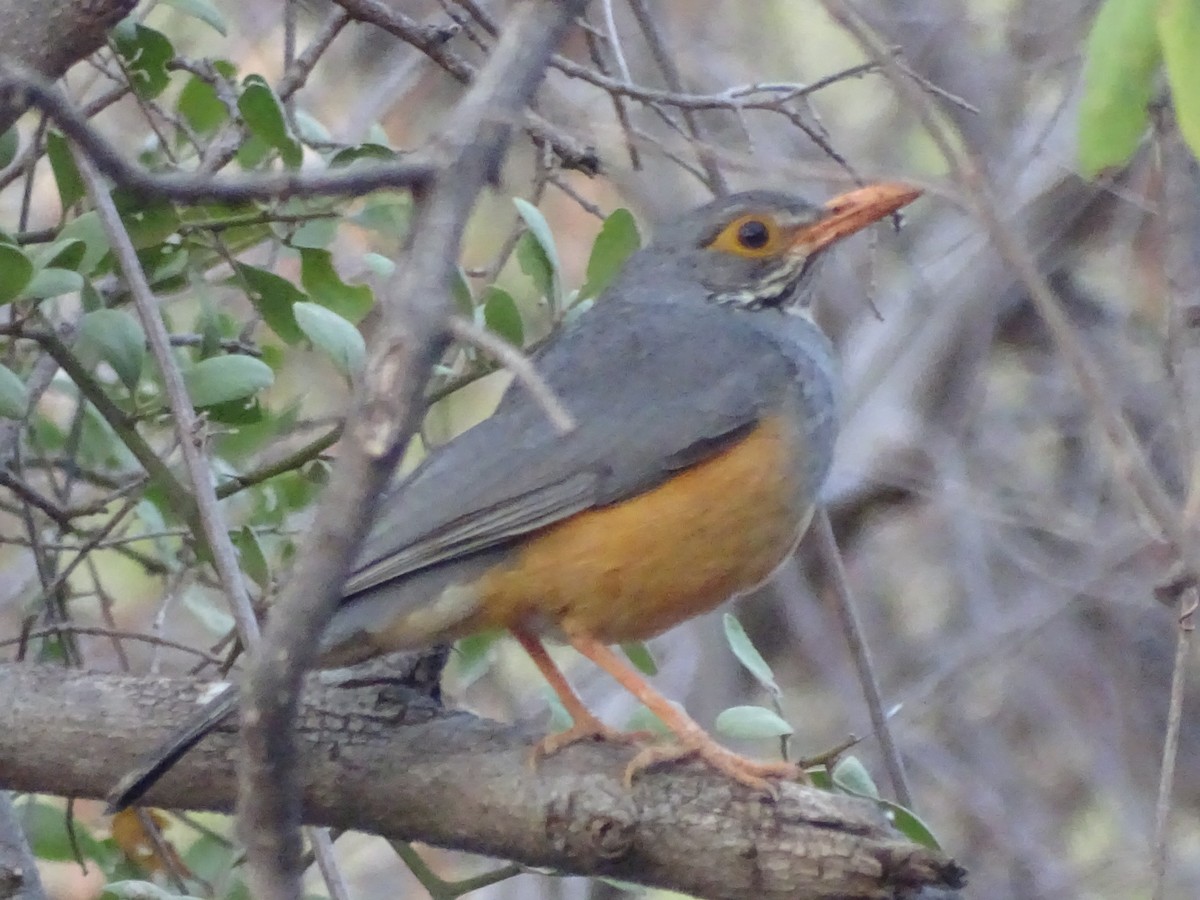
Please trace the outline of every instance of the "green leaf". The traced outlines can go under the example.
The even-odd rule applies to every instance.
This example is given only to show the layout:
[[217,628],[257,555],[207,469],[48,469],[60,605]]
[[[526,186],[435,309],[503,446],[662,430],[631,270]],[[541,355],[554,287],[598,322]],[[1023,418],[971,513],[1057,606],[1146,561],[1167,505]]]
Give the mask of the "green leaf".
[[190,127],[202,135],[208,135],[215,131],[229,119],[229,109],[219,97],[214,87],[206,81],[193,75],[185,84],[180,93],[177,103],[178,110]]
[[256,358],[240,355],[227,355],[201,360],[182,374],[191,400],[196,407],[204,407],[246,398],[271,385],[274,380],[274,373],[270,367]]
[[619,208],[606,218],[592,248],[587,267],[585,283],[578,294],[580,298],[594,297],[603,291],[621,269],[628,257],[640,247],[641,239],[634,217],[627,209]]
[[374,295],[367,285],[349,285],[342,280],[333,265],[331,253],[326,250],[311,248],[300,249],[301,261],[301,283],[312,299],[353,323],[359,322],[374,305]]
[[118,437],[110,424],[103,418],[91,403],[84,405],[79,443],[81,464],[102,469],[106,467],[124,470],[132,468],[138,465],[137,461],[122,439]]
[[32,277],[34,270],[33,263],[20,248],[12,245],[0,243],[0,304],[9,302],[20,295]]
[[73,862],[76,858],[76,847],[79,855],[86,859],[101,860],[105,855],[98,841],[83,827],[75,827],[76,846],[72,844],[72,839],[67,829],[65,811],[45,801],[31,799],[21,805],[19,813],[21,824],[34,855],[40,860],[56,862]]
[[1124,164],[1137,148],[1147,125],[1148,111],[1160,62],[1160,46],[1155,27],[1155,4],[1140,0],[1105,0],[1098,13],[1087,41],[1084,81],[1085,88],[1080,110],[1079,145],[1079,164],[1085,175],[1092,176],[1105,169]]
[[724,613],[723,622],[726,639],[735,656],[757,681],[773,696],[779,697],[783,694],[776,681],[772,670],[752,642],[738,619],[732,613]]
[[229,877],[233,872],[240,871],[238,859],[240,853],[218,834],[205,831],[197,833],[197,839],[189,844],[183,854],[183,859],[188,871],[203,883],[211,883],[221,879],[226,888],[215,895],[223,900],[231,900],[228,882]]
[[82,199],[86,192],[85,187],[66,140],[60,132],[50,131],[46,138],[46,151],[60,196],[60,201],[64,210],[69,208]]
[[59,241],[72,239],[82,241],[86,248],[81,260],[74,268],[85,276],[93,274],[110,250],[108,239],[98,215],[95,211],[90,211],[77,217],[62,228],[59,234]]
[[411,199],[406,197],[384,196],[368,200],[361,211],[349,219],[354,223],[383,235],[394,238],[405,234],[412,214]]
[[38,271],[29,282],[24,292],[26,296],[36,299],[45,299],[82,290],[85,283],[84,277],[74,270],[51,267]]
[[131,391],[136,387],[143,367],[146,351],[146,338],[140,323],[123,310],[111,309],[101,309],[85,314],[80,321],[77,347],[85,356],[93,356],[108,363]]
[[776,738],[793,734],[793,728],[773,710],[757,706],[736,706],[724,710],[718,716],[715,722],[715,729],[724,736],[740,739],[761,739]]
[[171,42],[160,32],[127,18],[113,28],[110,34],[113,45],[133,75],[132,84],[139,96],[149,99],[157,97],[169,84],[169,74],[166,68],[167,63],[173,60],[175,52]]
[[205,23],[223,36],[227,35],[226,25],[222,16],[210,0],[163,0],[164,5],[172,7],[184,14]]
[[178,230],[180,222],[179,215],[173,204],[164,200],[145,201],[128,192],[119,190],[113,192],[113,199],[120,212],[122,220],[136,249],[140,250],[152,247],[161,243]]
[[[336,236],[339,222],[335,217],[311,219],[296,226],[287,226],[293,229],[287,238],[287,242],[292,246],[298,249],[307,248],[321,249],[329,246]],[[278,228],[282,233],[286,236],[286,229]]]
[[859,759],[854,756],[847,756],[839,760],[832,772],[832,778],[834,785],[848,793],[870,799],[879,800],[880,796],[878,789],[870,775]]
[[895,828],[914,842],[933,850],[942,850],[940,844],[930,828],[912,811],[891,801],[885,800],[880,800],[881,805],[885,807]]
[[332,135],[325,125],[310,113],[302,109],[294,109],[292,119],[299,138],[305,143],[321,145],[330,143],[333,139]]
[[23,381],[11,370],[0,363],[0,418],[19,419],[24,416],[28,408],[29,397]]
[[501,288],[490,286],[485,293],[483,309],[485,325],[492,331],[516,347],[522,347],[524,342],[522,318],[513,297]]
[[492,650],[502,632],[491,630],[468,636],[456,642],[450,662],[455,671],[455,684],[465,689],[479,679],[490,668],[492,657]]
[[556,294],[554,272],[551,264],[533,235],[527,232],[518,241],[515,252],[520,268],[534,283],[538,296],[555,303]]
[[85,256],[87,249],[86,243],[78,239],[71,238],[57,240],[43,247],[34,257],[35,264],[42,268],[54,267],[74,270],[78,270]]
[[188,282],[182,276],[187,269],[191,256],[187,246],[181,246],[168,243],[164,243],[139,253],[139,257],[141,261],[149,282],[160,294],[184,288]]
[[302,158],[302,148],[289,130],[280,100],[262,77],[257,75],[250,75],[244,80],[242,92],[238,99],[238,107],[251,133],[279,152],[282,159],[290,168],[298,167]]
[[256,584],[265,589],[270,585],[271,577],[268,563],[260,541],[256,532],[248,526],[243,526],[240,530],[233,534],[232,540],[238,552],[240,567],[242,571],[254,580]]
[[645,643],[640,641],[632,641],[621,644],[622,650],[631,663],[641,672],[648,676],[655,676],[658,672],[658,666],[651,652]]
[[392,162],[399,156],[394,150],[382,144],[368,142],[357,145],[343,148],[335,152],[329,161],[329,168],[343,168],[360,161],[383,162]]
[[560,269],[559,261],[552,233],[546,220],[538,208],[521,198],[513,198],[513,202],[517,209],[519,214],[556,272]]
[[19,134],[15,125],[0,134],[0,169],[4,169],[11,164],[19,149]]
[[238,165],[247,170],[251,170],[261,166],[267,161],[272,151],[272,147],[258,135],[250,134],[241,144],[238,148],[236,158]]
[[326,307],[311,302],[297,302],[293,308],[295,318],[300,328],[314,345],[329,355],[335,364],[343,373],[352,376],[361,370],[365,357],[366,348],[362,335],[349,321]]
[[281,339],[290,344],[298,343],[305,337],[296,321],[293,309],[296,303],[308,300],[307,295],[288,280],[263,269],[247,265],[238,265],[237,272],[250,289],[250,299],[267,324]]
[[1164,63],[1172,93],[1173,103],[1179,130],[1195,157],[1200,158],[1200,0],[1159,0],[1157,22]]
[[553,238],[548,224],[538,209],[521,198],[514,198],[513,202],[528,229],[517,244],[516,254],[521,270],[533,280],[541,296],[556,306],[559,300],[560,264]]

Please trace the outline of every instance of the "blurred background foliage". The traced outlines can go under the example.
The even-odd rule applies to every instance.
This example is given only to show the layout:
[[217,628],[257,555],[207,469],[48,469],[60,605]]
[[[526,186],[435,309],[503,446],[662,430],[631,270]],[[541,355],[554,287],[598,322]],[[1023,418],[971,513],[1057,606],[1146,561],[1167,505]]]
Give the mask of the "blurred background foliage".
[[[900,231],[853,239],[825,267],[817,312],[844,355],[846,423],[827,497],[923,818],[971,872],[971,897],[1004,899],[1145,896],[1175,635],[1172,554],[1137,506],[1080,388],[1011,268],[993,249],[923,124],[821,2],[596,2],[539,96],[542,132],[516,140],[497,189],[480,201],[463,250],[458,309],[509,341],[531,349],[588,304],[644,232],[720,187],[782,186],[822,198],[860,178],[905,177],[929,188]],[[1005,226],[1024,236],[1172,494],[1194,499],[1198,186],[1195,158],[1200,100],[1200,3],[903,0],[860,10],[997,192]],[[159,374],[63,136],[32,113],[0,139],[0,402],[6,480],[0,493],[0,645],[7,656],[98,668],[213,673],[234,622],[190,529],[187,499],[171,495],[179,465]],[[182,205],[117,189],[113,195],[157,294],[194,404],[201,408],[222,506],[257,599],[269,604],[327,473],[379,284],[408,225],[408,196],[384,190],[353,201],[298,196],[283,202]],[[127,156],[156,171],[342,167],[419,148],[487,49],[507,4],[423,0],[393,5],[426,44],[363,23],[337,26],[335,4],[169,0],[143,4],[102,50],[64,79],[68,94]],[[824,573],[799,557],[735,611],[778,682],[777,697],[731,651],[718,613],[652,641],[659,685],[707,724],[734,704],[778,708],[800,756],[870,731]],[[157,877],[173,893],[239,896],[227,821],[210,815],[163,821],[181,859],[122,854],[141,838],[111,834],[95,803],[77,803],[74,844],[67,840],[61,804],[44,797],[22,808],[54,897],[95,897],[106,879]],[[451,701],[502,719],[543,715],[547,699],[528,661],[505,642],[475,639],[454,655],[445,686]],[[478,351],[458,348],[446,358],[431,388],[437,398],[406,464],[490,412],[509,377]],[[1171,831],[1170,897],[1191,897],[1200,878],[1200,773],[1195,702],[1185,708]],[[337,844],[354,897],[388,897],[413,888],[410,871],[382,839],[346,835]],[[622,886],[521,875],[486,889],[494,897],[606,896]],[[586,700],[613,722],[636,718],[631,699],[564,654]],[[424,861],[449,880],[488,868],[487,862],[435,851]],[[856,750],[870,772],[882,772],[870,736]],[[777,739],[742,741],[750,752],[777,753]],[[105,864],[81,876],[74,854]],[[184,865],[199,881],[163,875]]]

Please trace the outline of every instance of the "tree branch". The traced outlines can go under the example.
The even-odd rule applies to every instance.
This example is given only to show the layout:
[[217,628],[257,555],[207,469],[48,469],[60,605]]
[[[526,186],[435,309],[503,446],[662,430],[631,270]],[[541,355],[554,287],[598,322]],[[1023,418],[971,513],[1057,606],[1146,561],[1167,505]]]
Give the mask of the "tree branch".
[[[0,0],[0,22],[5,24],[0,30],[0,58],[5,64],[26,68],[51,80],[64,74],[70,66],[103,46],[108,30],[136,6],[136,0]],[[6,131],[28,106],[27,99],[6,92],[0,87],[0,133]]]
[[298,196],[357,196],[385,188],[419,187],[425,183],[436,169],[429,157],[416,155],[392,162],[360,166],[342,170],[282,172],[218,177],[206,172],[158,174],[128,162],[120,151],[101,136],[58,90],[32,73],[0,63],[0,97],[17,92],[48,116],[62,131],[84,150],[97,169],[123,187],[140,196],[163,196],[175,201],[192,203],[214,201],[238,203],[254,200],[280,200]]
[[[677,765],[643,774],[630,792],[621,783],[631,749],[607,744],[579,744],[543,761],[536,770],[528,764],[538,730],[495,723],[440,708],[426,697],[393,686],[336,687],[318,675],[310,679],[300,720],[303,754],[301,779],[305,821],[480,853],[571,874],[624,878],[705,897],[735,900],[796,898],[913,898],[923,886],[958,887],[963,871],[944,855],[914,845],[892,831],[873,803],[796,784],[783,785],[779,801],[772,803],[699,765]],[[153,744],[193,712],[206,684],[187,679],[86,673],[49,666],[0,665],[6,703],[0,707],[0,768],[5,788],[99,798],[147,745]],[[151,802],[170,807],[228,811],[234,801],[236,740],[231,725],[207,738],[150,791]]]

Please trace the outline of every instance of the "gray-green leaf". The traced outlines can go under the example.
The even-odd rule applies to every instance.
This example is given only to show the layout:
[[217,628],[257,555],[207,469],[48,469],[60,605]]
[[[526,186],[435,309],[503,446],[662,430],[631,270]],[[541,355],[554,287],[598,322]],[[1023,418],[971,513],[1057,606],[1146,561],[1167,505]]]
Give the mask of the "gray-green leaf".
[[524,342],[523,325],[520,313],[512,296],[502,289],[491,285],[485,294],[483,309],[485,323],[489,329],[516,347],[522,347]]
[[733,614],[725,613],[723,619],[724,629],[727,642],[737,658],[758,682],[775,697],[781,696],[781,691],[774,677],[772,669],[753,644],[738,619]]
[[314,346],[328,354],[338,368],[347,375],[354,375],[361,369],[365,356],[365,343],[362,336],[355,326],[338,314],[316,303],[303,301],[295,303],[293,310],[297,324]]
[[135,387],[140,377],[146,352],[145,335],[140,323],[128,313],[118,309],[99,309],[84,315],[80,321],[77,347],[86,355],[90,354],[110,365],[124,384],[131,390]]
[[793,734],[793,728],[775,712],[767,708],[756,706],[735,706],[722,711],[716,719],[715,727],[718,732],[728,737],[739,739],[763,739],[776,738]]
[[1079,164],[1084,173],[1090,176],[1108,168],[1124,164],[1137,148],[1148,123],[1148,109],[1161,59],[1161,50],[1155,22],[1155,4],[1139,0],[1105,0],[1098,12],[1087,41],[1084,79],[1085,89],[1080,106],[1079,145]]
[[207,24],[224,37],[227,33],[224,19],[214,5],[208,0],[164,0],[164,4],[173,7],[183,13]]
[[520,198],[512,200],[529,231],[519,242],[516,251],[518,262],[523,272],[533,279],[540,292],[553,305],[557,307],[561,268],[554,240],[548,224],[541,212],[535,206]]
[[619,208],[607,217],[593,245],[587,266],[586,280],[578,295],[580,299],[597,296],[606,287],[621,269],[630,255],[640,247],[641,239],[634,217],[627,209]]
[[835,766],[832,772],[832,778],[835,785],[848,793],[872,799],[878,800],[880,796],[877,786],[859,759],[854,756],[845,756]]
[[14,419],[23,417],[28,407],[29,398],[24,384],[14,372],[5,366],[0,365],[0,417]]
[[7,303],[19,295],[29,282],[34,270],[33,263],[19,247],[0,242],[0,303]]
[[182,374],[192,403],[197,407],[203,407],[248,397],[272,384],[275,377],[270,367],[256,358],[239,355],[226,355],[201,360]]
[[40,270],[35,274],[26,287],[24,292],[26,296],[35,299],[46,299],[81,290],[85,282],[83,277],[77,272],[70,269],[52,267]]

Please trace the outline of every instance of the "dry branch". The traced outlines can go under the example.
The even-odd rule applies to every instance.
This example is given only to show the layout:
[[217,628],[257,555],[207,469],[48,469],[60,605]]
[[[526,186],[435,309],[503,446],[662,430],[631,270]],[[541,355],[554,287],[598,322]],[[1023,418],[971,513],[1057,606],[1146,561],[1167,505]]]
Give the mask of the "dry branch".
[[[136,0],[0,0],[0,63],[30,70],[50,80],[64,74],[71,65],[89,55],[103,45],[108,30],[136,6]],[[13,124],[27,106],[20,96],[0,92],[0,134]]]
[[[333,687],[310,678],[300,722],[304,821],[471,851],[574,874],[623,878],[713,898],[909,898],[926,886],[957,886],[963,871],[947,857],[912,844],[892,831],[870,802],[787,784],[775,804],[698,766],[676,766],[641,776],[631,794],[621,786],[631,749],[607,745],[577,745],[543,762],[536,772],[529,764],[531,748],[540,735],[535,729],[500,724],[440,708],[426,698],[404,689]],[[99,798],[136,757],[193,711],[201,685],[186,679],[85,673],[47,666],[2,665],[0,679],[8,701],[0,710],[0,787]],[[151,791],[148,799],[163,806],[228,811],[233,805],[235,736],[227,726],[187,756]]]

